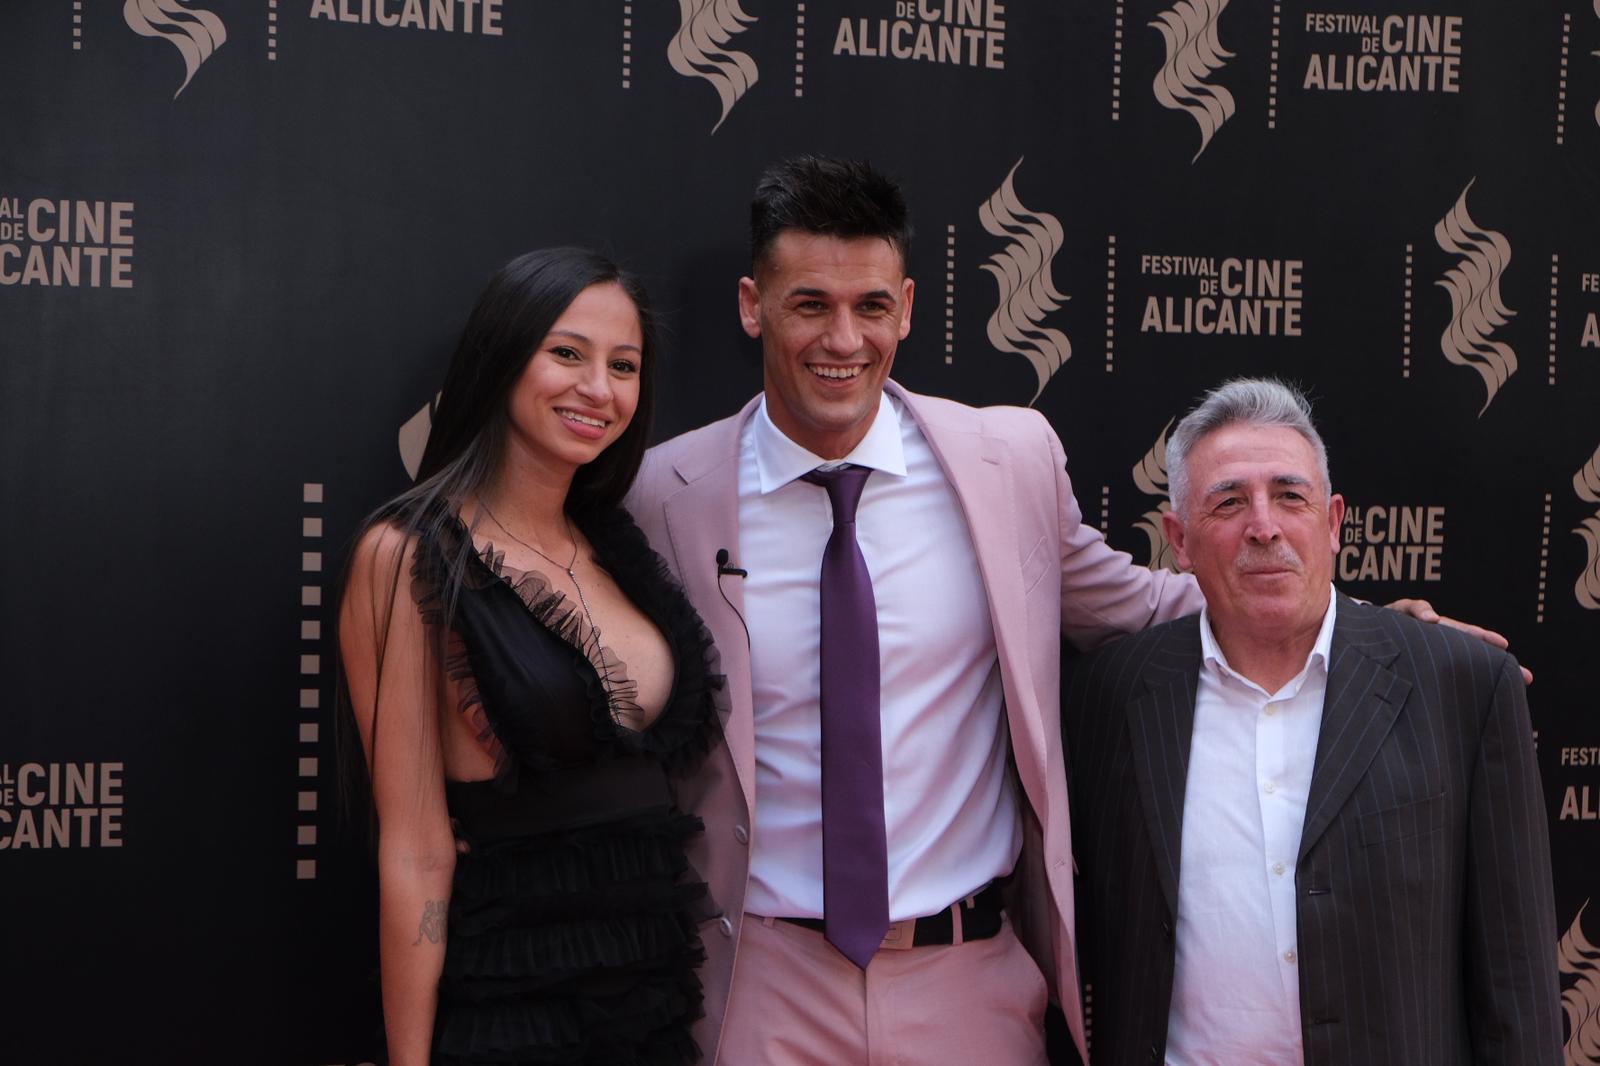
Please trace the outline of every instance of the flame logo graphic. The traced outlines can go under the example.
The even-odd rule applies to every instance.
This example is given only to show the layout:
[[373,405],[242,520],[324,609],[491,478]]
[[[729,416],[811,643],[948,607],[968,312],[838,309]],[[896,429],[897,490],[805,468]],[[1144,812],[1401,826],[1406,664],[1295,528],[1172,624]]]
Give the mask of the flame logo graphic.
[[[1600,609],[1600,512],[1583,521],[1573,532],[1584,540],[1587,552],[1586,563],[1575,584],[1574,593],[1580,605],[1588,609]],[[1600,447],[1590,460],[1573,475],[1572,482],[1575,494],[1583,501],[1600,504]]]
[[1600,504],[1600,447],[1586,464],[1575,473],[1572,480],[1574,491],[1579,498],[1589,502]]
[[431,415],[440,398],[437,394],[434,399],[424,405],[400,427],[398,434],[398,444],[401,460],[410,478],[415,480],[431,431]]
[[1167,109],[1186,111],[1198,124],[1201,136],[1200,146],[1191,161],[1196,161],[1217,131],[1235,112],[1235,100],[1226,87],[1207,85],[1203,80],[1236,55],[1223,49],[1218,38],[1218,21],[1229,0],[1178,0],[1171,9],[1160,14],[1157,21],[1147,24],[1160,32],[1165,43],[1166,57],[1153,82],[1156,99]]
[[1495,329],[1507,323],[1515,312],[1506,307],[1500,295],[1500,279],[1511,259],[1511,246],[1502,233],[1480,228],[1468,213],[1466,198],[1475,178],[1464,189],[1453,208],[1434,226],[1435,239],[1443,251],[1464,256],[1437,284],[1448,291],[1453,315],[1439,343],[1448,362],[1474,368],[1483,378],[1488,393],[1480,417],[1518,365],[1517,355],[1508,344],[1487,339]]
[[144,36],[162,38],[172,43],[182,55],[186,70],[184,81],[174,94],[174,100],[185,89],[199,68],[226,40],[226,30],[220,18],[208,11],[185,9],[179,0],[126,0],[123,11],[125,20],[133,31]]
[[1057,290],[1051,274],[1051,262],[1063,244],[1064,231],[1053,214],[1029,211],[1019,200],[1013,188],[1014,174],[1023,161],[1020,157],[993,195],[977,211],[984,230],[997,237],[1011,237],[1011,243],[981,266],[996,278],[999,304],[987,324],[987,337],[997,350],[1023,355],[1034,368],[1039,384],[1031,401],[1036,400],[1051,377],[1071,355],[1071,343],[1063,331],[1039,325],[1045,315],[1058,309],[1068,297]]
[[703,78],[712,84],[721,102],[721,114],[711,133],[715,133],[736,103],[758,80],[758,69],[749,55],[723,48],[734,37],[757,19],[741,11],[739,0],[679,0],[681,23],[668,48],[668,58],[673,69],[682,76]]
[[[1134,484],[1145,494],[1159,497],[1168,497],[1168,486],[1166,459],[1167,435],[1176,419],[1169,419],[1150,450],[1131,471]],[[1167,569],[1176,572],[1180,569],[1174,552],[1165,535],[1161,516],[1170,510],[1170,502],[1163,498],[1156,508],[1143,514],[1133,526],[1145,534],[1150,544],[1149,570]]]
[[1586,519],[1572,531],[1584,540],[1587,554],[1586,563],[1575,584],[1574,593],[1580,605],[1587,609],[1600,610],[1600,513]]
[[1564,1049],[1565,1066],[1600,1066],[1600,950],[1586,938],[1581,924],[1587,900],[1558,944],[1558,967],[1561,975],[1576,979],[1562,993],[1562,1004],[1568,1023],[1569,1037]]

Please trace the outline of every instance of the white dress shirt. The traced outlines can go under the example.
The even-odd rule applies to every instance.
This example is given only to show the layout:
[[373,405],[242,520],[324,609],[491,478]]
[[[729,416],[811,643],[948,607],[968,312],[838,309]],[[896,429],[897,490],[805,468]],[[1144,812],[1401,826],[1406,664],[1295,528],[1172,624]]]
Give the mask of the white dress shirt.
[[1166,1060],[1172,1066],[1278,1066],[1303,1062],[1299,986],[1295,873],[1327,685],[1327,669],[1335,616],[1332,590],[1319,634],[1301,672],[1274,694],[1232,671],[1212,632],[1208,610],[1201,613],[1202,653],[1183,813],[1176,932],[1176,967],[1170,1008]]
[[[881,713],[890,918],[896,920],[936,913],[1011,870],[1021,850],[1021,822],[1007,766],[1008,743],[997,654],[987,598],[962,508],[915,421],[885,394],[866,437],[843,461],[871,468],[857,510],[857,540],[872,579],[879,626]],[[761,915],[817,918],[823,915],[820,735],[820,567],[833,522],[827,490],[796,478],[828,463],[789,439],[772,423],[763,401],[742,432],[739,486],[740,551],[751,652],[755,735],[756,809],[746,910]]]

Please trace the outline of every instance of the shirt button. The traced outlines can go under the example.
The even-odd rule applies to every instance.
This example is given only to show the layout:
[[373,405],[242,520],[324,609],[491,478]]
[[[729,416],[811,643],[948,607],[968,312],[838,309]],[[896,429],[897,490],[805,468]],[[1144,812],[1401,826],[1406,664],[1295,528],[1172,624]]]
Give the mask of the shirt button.
[[1269,794],[1275,793],[1277,787],[1275,781],[1268,780],[1263,783],[1263,790]]
[[1295,950],[1291,948],[1287,950],[1283,953],[1283,957],[1284,961],[1290,964],[1295,963],[1297,957]]
[[1276,862],[1271,867],[1272,871],[1275,875],[1282,876],[1286,870],[1286,865],[1281,862]]
[[730,920],[725,916],[718,919],[718,928],[725,937],[731,938],[733,934],[733,926]]
[[1270,703],[1266,705],[1264,712],[1268,716],[1275,716],[1277,712],[1277,704],[1273,703]]
[[747,844],[749,838],[747,829],[741,825],[736,825],[733,830],[733,834],[739,844]]

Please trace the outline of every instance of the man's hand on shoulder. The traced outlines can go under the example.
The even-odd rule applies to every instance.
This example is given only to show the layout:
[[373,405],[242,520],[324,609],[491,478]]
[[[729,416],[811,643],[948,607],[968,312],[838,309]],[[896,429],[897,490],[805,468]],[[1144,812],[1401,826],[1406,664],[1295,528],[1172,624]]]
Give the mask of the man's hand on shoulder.
[[[1419,621],[1446,625],[1503,650],[1509,648],[1509,642],[1503,635],[1495,631],[1469,623],[1440,615],[1427,600],[1406,598],[1387,603],[1387,608],[1405,613]],[[1533,675],[1529,669],[1522,665],[1521,670],[1525,684],[1533,683]]]

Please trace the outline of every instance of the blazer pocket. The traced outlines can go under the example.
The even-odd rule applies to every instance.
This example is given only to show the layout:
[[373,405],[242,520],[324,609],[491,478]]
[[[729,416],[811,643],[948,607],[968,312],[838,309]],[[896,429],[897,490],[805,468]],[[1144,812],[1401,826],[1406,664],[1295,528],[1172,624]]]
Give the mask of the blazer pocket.
[[1423,835],[1439,830],[1445,825],[1446,813],[1445,794],[1441,792],[1435,796],[1359,816],[1362,845],[1369,846]]
[[1026,556],[1021,565],[1021,576],[1025,594],[1031,591],[1044,575],[1049,568],[1051,553],[1045,537],[1041,536]]

